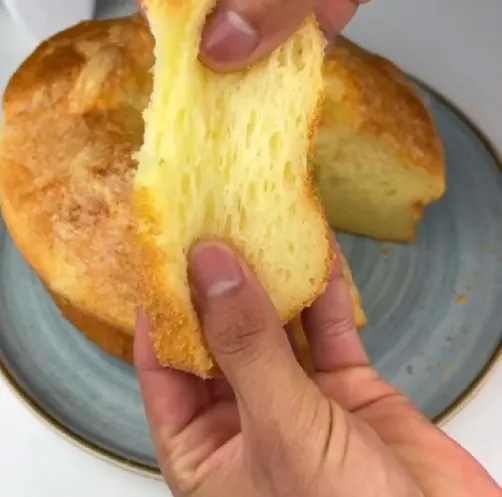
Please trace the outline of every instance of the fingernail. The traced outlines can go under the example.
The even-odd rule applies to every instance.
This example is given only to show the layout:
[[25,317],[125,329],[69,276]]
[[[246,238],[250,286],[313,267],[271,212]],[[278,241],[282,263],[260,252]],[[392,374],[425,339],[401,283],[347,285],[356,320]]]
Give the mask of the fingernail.
[[244,276],[240,264],[233,252],[225,246],[217,243],[202,243],[192,250],[189,257],[189,278],[198,293],[208,298],[219,296],[229,292],[242,284],[244,280]]
[[258,45],[259,41],[259,37],[258,33],[253,26],[237,13],[232,11],[216,13],[208,22],[204,30],[204,34],[201,48],[209,58],[217,62],[231,62],[244,60],[248,58]]

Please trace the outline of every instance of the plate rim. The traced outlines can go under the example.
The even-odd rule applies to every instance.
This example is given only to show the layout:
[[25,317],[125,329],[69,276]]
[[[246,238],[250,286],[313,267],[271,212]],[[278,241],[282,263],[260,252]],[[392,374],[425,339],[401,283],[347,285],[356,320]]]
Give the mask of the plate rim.
[[41,405],[31,398],[29,394],[22,388],[8,369],[0,359],[0,379],[32,415],[58,436],[72,445],[103,461],[130,472],[155,479],[161,479],[160,469],[126,458],[104,448],[95,443],[91,442],[66,426],[54,416],[45,411]]
[[[162,480],[161,469],[132,460],[115,453],[88,440],[66,426],[54,416],[50,414],[26,392],[8,369],[0,358],[0,379],[27,409],[46,426],[63,440],[105,462],[127,471],[156,480]],[[442,429],[462,411],[471,404],[491,378],[498,364],[502,362],[502,332],[499,341],[489,358],[479,373],[470,383],[456,400],[441,413],[431,420],[438,428]],[[431,84],[407,71],[406,76],[411,82],[430,93],[436,98],[445,104],[463,120],[472,130],[494,160],[500,174],[502,174],[502,150],[499,150],[478,124],[462,110],[460,106],[456,104]]]

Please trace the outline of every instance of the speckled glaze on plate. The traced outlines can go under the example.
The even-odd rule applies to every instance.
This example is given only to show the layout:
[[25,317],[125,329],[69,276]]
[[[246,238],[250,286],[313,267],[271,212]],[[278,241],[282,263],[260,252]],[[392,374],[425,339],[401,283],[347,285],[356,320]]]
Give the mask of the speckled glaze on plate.
[[[344,234],[339,238],[361,292],[370,323],[362,336],[372,360],[385,377],[404,391],[421,411],[434,420],[442,417],[461,399],[467,397],[473,386],[488,370],[500,346],[502,334],[502,177],[495,158],[481,137],[461,114],[430,90],[422,89],[423,93],[439,128],[447,153],[448,193],[440,202],[428,209],[416,244],[411,246],[384,244]],[[51,299],[12,243],[2,221],[0,225],[0,363],[7,377],[33,408],[69,437],[113,461],[154,474],[157,468],[152,444],[150,440],[136,377],[132,368],[104,354],[61,318]]]

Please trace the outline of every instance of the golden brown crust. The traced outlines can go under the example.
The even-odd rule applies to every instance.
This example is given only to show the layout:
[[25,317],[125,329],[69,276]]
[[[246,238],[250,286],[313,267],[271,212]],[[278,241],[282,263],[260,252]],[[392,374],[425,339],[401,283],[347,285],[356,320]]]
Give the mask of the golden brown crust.
[[[84,23],[55,36],[40,46],[21,66],[9,82],[4,96],[2,142],[0,153],[0,198],[4,219],[17,246],[28,262],[46,284],[65,317],[105,350],[125,360],[132,360],[132,336],[134,332],[138,287],[147,292],[153,280],[137,280],[136,265],[145,259],[135,256],[134,243],[135,229],[130,210],[132,179],[137,164],[130,158],[141,144],[143,129],[141,113],[149,97],[152,82],[149,70],[153,62],[153,41],[145,23],[140,18],[133,18]],[[196,367],[206,368],[207,362]]]
[[[120,360],[132,365],[134,356],[134,336],[124,331],[104,323],[94,316],[89,315],[74,308],[65,299],[54,294],[51,294],[55,303],[61,312],[63,318],[72,324],[85,335],[87,339],[103,351]],[[303,329],[300,318],[296,317],[288,327],[288,332],[295,351],[300,363],[307,372],[311,372],[313,368],[310,347]],[[213,378],[222,375],[219,369],[216,365],[210,373]],[[365,317],[361,322],[355,321],[359,329],[366,325]]]
[[[4,218],[17,245],[36,271],[54,292],[65,295],[72,305],[121,328],[130,328],[135,318],[135,294],[131,253],[132,247],[128,237],[134,230],[129,205],[132,177],[136,166],[130,155],[141,145],[143,127],[141,111],[146,104],[151,87],[152,39],[143,21],[132,19],[84,23],[56,36],[40,46],[22,65],[9,82],[5,93],[3,111],[3,136],[0,169],[0,194]],[[107,71],[105,78],[99,61],[103,61]]]
[[343,37],[339,37],[327,58],[325,66],[326,90],[322,126],[335,122],[346,122],[356,131],[379,138],[379,142],[386,143],[396,156],[415,167],[421,167],[444,186],[444,165],[443,148],[430,113],[416,92],[406,80],[405,74],[396,66],[388,60],[367,51]]
[[105,352],[116,358],[129,364],[133,364],[134,350],[134,336],[127,332],[104,322],[98,318],[81,311],[72,306],[65,298],[60,296],[48,290],[54,302],[60,311],[63,318],[72,324],[85,335],[86,338]]
[[[165,268],[166,260],[159,251],[155,241],[156,233],[149,231],[141,231],[137,238],[138,246],[138,270],[136,276],[136,291],[143,311],[148,318],[154,331],[151,335],[156,356],[161,364],[196,374],[202,377],[214,377],[217,373],[214,362],[208,351],[197,319],[192,308],[187,308],[167,286],[164,276],[168,272]],[[133,196],[133,211],[138,218],[144,221],[152,217],[151,204],[148,193],[144,190],[136,189]],[[160,225],[154,218],[148,224],[149,228],[154,228]]]

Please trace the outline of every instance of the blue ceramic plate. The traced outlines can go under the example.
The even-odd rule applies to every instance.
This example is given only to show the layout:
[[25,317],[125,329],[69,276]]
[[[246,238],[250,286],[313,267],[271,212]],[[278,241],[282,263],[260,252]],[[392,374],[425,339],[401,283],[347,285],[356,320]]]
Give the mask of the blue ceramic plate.
[[[501,342],[502,328],[502,178],[495,159],[484,141],[463,116],[430,90],[421,89],[434,116],[446,148],[447,158],[448,192],[442,201],[428,209],[416,244],[412,246],[381,244],[362,238],[345,235],[339,237],[361,292],[370,323],[362,335],[371,358],[384,376],[404,391],[429,418],[438,419],[450,412],[461,399],[465,399],[492,364]],[[0,225],[0,361],[7,376],[18,390],[38,412],[71,438],[116,462],[153,473],[157,471],[153,447],[150,440],[136,377],[132,368],[104,354],[61,318],[51,299],[12,243],[2,221]]]

